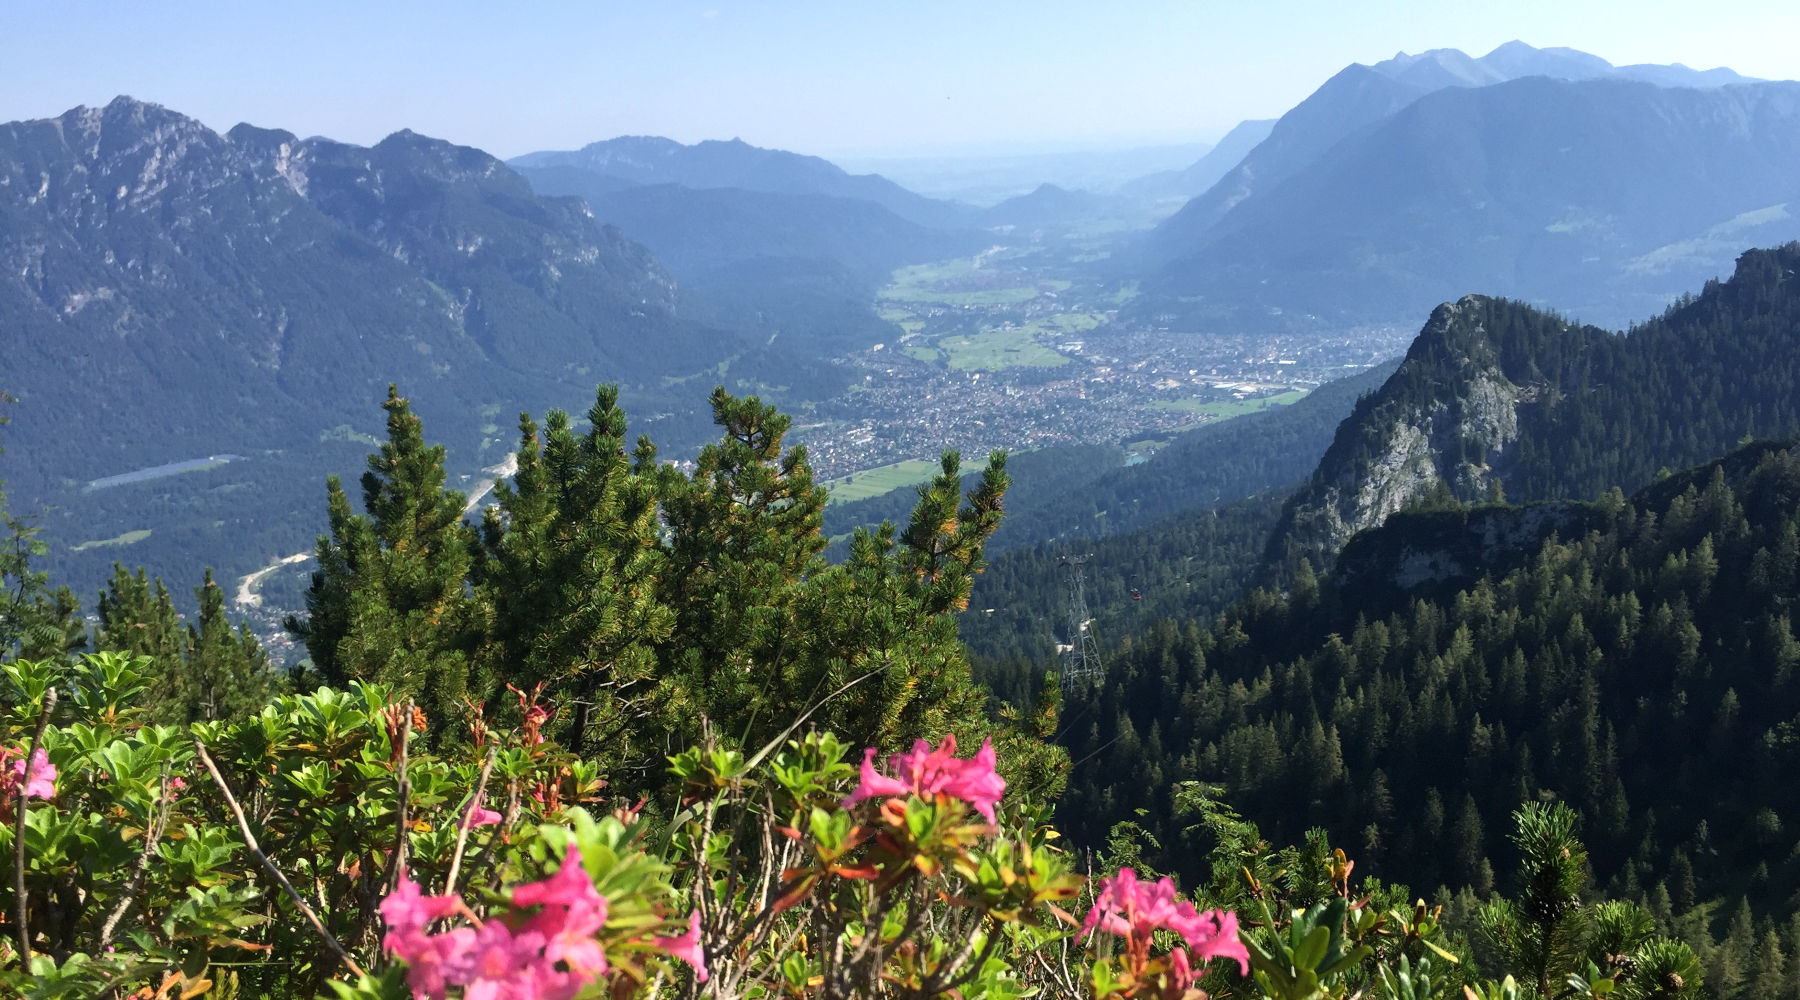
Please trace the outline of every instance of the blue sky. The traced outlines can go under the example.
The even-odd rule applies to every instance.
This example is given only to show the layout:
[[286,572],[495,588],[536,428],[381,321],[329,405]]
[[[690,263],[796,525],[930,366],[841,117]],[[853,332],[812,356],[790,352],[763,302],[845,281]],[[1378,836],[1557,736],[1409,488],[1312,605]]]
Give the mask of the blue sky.
[[1800,78],[1800,4],[1788,2],[1548,2],[1513,0],[1364,3],[1321,0],[1116,0],[1112,2],[705,2],[569,3],[431,2],[117,2],[0,0],[0,120],[42,117],[125,93],[169,106],[223,130],[240,121],[365,143],[405,127],[508,155],[633,133],[663,134],[685,141],[726,137],[824,155],[1033,151],[1212,140],[1240,118],[1278,116],[1342,66],[1436,46],[1481,53],[1509,39],[1584,49],[1618,63],[1677,61],[1771,78]]

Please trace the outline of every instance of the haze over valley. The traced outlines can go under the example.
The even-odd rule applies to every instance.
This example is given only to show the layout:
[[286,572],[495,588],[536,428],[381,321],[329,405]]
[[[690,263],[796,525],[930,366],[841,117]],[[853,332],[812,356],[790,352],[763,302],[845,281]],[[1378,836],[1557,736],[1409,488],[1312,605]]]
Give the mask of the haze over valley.
[[[128,99],[7,126],[0,141],[8,265],[3,307],[16,337],[12,488],[45,507],[51,566],[93,590],[117,558],[175,577],[198,558],[233,579],[255,576],[266,637],[297,599],[307,564],[284,562],[320,529],[316,485],[325,471],[351,475],[381,431],[375,403],[394,380],[449,449],[454,482],[476,484],[513,446],[513,414],[564,405],[579,412],[594,380],[619,382],[634,423],[679,464],[708,436],[700,404],[710,384],[762,395],[789,410],[818,472],[846,500],[910,485],[934,468],[937,452],[1103,447],[1109,464],[1140,463],[1190,429],[1301,396],[1402,352],[1429,305],[1481,288],[1620,329],[1728,269],[1743,247],[1793,239],[1800,90],[1717,70],[1611,65],[1593,55],[1510,43],[1476,59],[1450,49],[1344,68],[1280,119],[1247,121],[1207,145],[1053,155],[883,159],[925,193],[812,156],[746,144],[625,137],[500,161],[471,148],[402,131],[366,149],[245,124],[220,135],[179,112]],[[72,451],[55,445],[67,420],[103,429]]]

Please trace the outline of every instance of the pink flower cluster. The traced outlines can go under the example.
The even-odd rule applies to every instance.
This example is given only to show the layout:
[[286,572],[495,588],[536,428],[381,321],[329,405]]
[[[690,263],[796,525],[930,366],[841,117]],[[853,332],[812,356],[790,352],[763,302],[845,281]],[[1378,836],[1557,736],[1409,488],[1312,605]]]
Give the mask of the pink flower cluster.
[[[397,889],[382,901],[381,912],[388,929],[382,945],[393,956],[407,963],[408,982],[416,999],[444,1000],[449,986],[462,986],[464,1000],[569,1000],[610,968],[596,935],[607,922],[608,901],[596,891],[573,847],[556,873],[545,880],[514,888],[511,913],[482,922],[455,896],[425,896],[410,878],[403,877]],[[686,936],[652,939],[652,945],[693,965],[701,982],[707,978],[699,935],[699,914],[694,913]],[[427,932],[433,922],[460,914],[472,924],[433,934]]]
[[1173,882],[1167,876],[1154,883],[1140,882],[1131,868],[1123,868],[1115,875],[1103,879],[1096,903],[1083,922],[1083,934],[1090,934],[1098,929],[1127,940],[1127,955],[1140,967],[1148,958],[1153,932],[1163,928],[1177,933],[1188,947],[1174,949],[1168,956],[1177,985],[1184,989],[1194,981],[1193,964],[1196,959],[1202,963],[1216,956],[1237,960],[1242,974],[1249,975],[1249,952],[1239,939],[1236,914],[1218,909],[1201,913],[1190,903],[1176,898]]
[[[51,799],[55,794],[55,781],[59,775],[56,767],[49,762],[47,753],[41,746],[31,756],[29,770],[22,754],[11,762],[10,767],[0,773],[0,799],[10,800],[18,796],[21,782],[24,786],[24,795],[28,798]],[[0,749],[0,763],[19,753],[10,748]]]
[[894,777],[881,775],[875,768],[876,749],[867,748],[861,770],[859,787],[842,803],[845,809],[867,799],[913,796],[932,798],[940,795],[966,802],[991,823],[995,820],[994,808],[1004,793],[1005,781],[996,772],[996,759],[991,740],[985,740],[975,756],[966,760],[955,759],[956,742],[954,735],[947,735],[935,752],[925,740],[916,741],[911,752],[889,756],[888,767]]

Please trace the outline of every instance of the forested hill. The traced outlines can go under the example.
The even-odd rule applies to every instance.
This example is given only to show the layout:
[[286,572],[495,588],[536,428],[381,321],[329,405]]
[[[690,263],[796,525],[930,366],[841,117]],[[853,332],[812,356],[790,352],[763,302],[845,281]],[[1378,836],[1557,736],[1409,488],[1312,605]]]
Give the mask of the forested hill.
[[1350,536],[1409,506],[1443,495],[1470,502],[1501,492],[1514,500],[1593,499],[1612,486],[1636,490],[1663,469],[1689,466],[1720,454],[1744,438],[1800,434],[1800,244],[1744,253],[1730,281],[1709,283],[1703,291],[1623,335],[1574,324],[1519,303],[1474,295],[1436,309],[1399,369],[1377,393],[1358,401],[1306,487],[1292,497],[1270,549],[1272,557],[1290,568],[1302,557],[1323,570]]
[[651,249],[679,280],[684,292],[683,311],[693,316],[697,307],[723,326],[758,331],[760,343],[771,336],[825,356],[899,338],[900,330],[875,316],[869,304],[897,267],[970,254],[991,245],[991,235],[971,229],[936,229],[906,220],[874,201],[816,193],[660,184],[632,185],[612,175],[572,166],[516,167],[540,194],[581,196],[598,219],[616,226]]
[[[1617,894],[1644,900],[1671,927],[1720,932],[1742,900],[1751,904],[1740,935],[1757,944],[1765,928],[1785,927],[1800,880],[1800,673],[1793,614],[1800,587],[1800,456],[1791,445],[1756,444],[1722,461],[1655,483],[1628,500],[1616,492],[1577,510],[1595,528],[1533,544],[1537,507],[1402,513],[1375,535],[1451,537],[1468,518],[1512,523],[1527,549],[1512,556],[1513,568],[1459,588],[1430,587],[1386,597],[1307,575],[1283,598],[1261,590],[1210,625],[1166,622],[1120,644],[1110,657],[1105,686],[1067,697],[1063,716],[1075,768],[1060,816],[1079,838],[1098,843],[1118,821],[1138,820],[1161,842],[1153,863],[1184,872],[1195,857],[1183,832],[1194,820],[1171,811],[1178,782],[1214,782],[1278,844],[1321,824],[1371,874],[1486,893],[1509,864],[1505,816],[1522,802],[1560,798],[1580,812],[1596,875]],[[1710,975],[1721,996],[1744,995]]]

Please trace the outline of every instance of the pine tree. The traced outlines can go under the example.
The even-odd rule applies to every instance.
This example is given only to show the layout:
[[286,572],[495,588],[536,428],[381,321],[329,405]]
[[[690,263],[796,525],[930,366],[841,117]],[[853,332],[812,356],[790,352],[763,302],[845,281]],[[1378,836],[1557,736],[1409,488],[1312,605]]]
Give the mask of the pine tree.
[[[629,457],[623,447],[626,425],[616,387],[602,386],[589,413],[590,431],[577,437],[563,411],[548,413],[542,439],[528,415],[520,415],[521,438],[513,484],[499,483],[482,527],[481,560],[474,568],[477,593],[489,629],[477,659],[483,689],[491,698],[503,682],[529,690],[542,683],[553,696],[565,696],[576,704],[563,733],[568,745],[584,752],[602,751],[621,766],[653,759],[659,731],[668,729],[670,684],[658,682],[653,645],[670,634],[674,615],[659,599],[657,584],[665,562],[657,543],[658,473],[654,449],[644,440]],[[630,749],[632,741],[643,744],[642,753]]]
[[814,484],[804,446],[782,450],[790,419],[754,397],[734,398],[718,387],[710,397],[713,416],[722,431],[721,440],[702,449],[691,477],[666,469],[660,483],[666,561],[661,588],[674,616],[671,630],[657,646],[663,677],[678,678],[698,700],[693,710],[708,717],[732,738],[746,738],[757,724],[767,727],[786,707],[767,703],[772,693],[795,692],[800,700],[825,696],[800,675],[796,655],[810,623],[800,620],[803,581],[823,570],[826,541],[820,532],[826,492]]
[[1779,934],[1772,928],[1763,933],[1750,962],[1747,996],[1772,1000],[1782,1000],[1787,994],[1787,959]]
[[265,651],[246,624],[233,629],[225,614],[225,595],[208,568],[195,592],[199,607],[198,623],[188,627],[185,668],[176,689],[173,707],[158,707],[165,714],[174,711],[186,716],[179,722],[244,717],[262,708],[275,691],[275,678]]
[[1454,866],[1451,874],[1454,884],[1473,886],[1478,895],[1485,896],[1493,890],[1491,869],[1486,872],[1486,883],[1484,886],[1482,865],[1485,860],[1483,823],[1473,795],[1466,794],[1451,830],[1451,844]]
[[1499,899],[1484,906],[1479,913],[1479,929],[1511,968],[1544,999],[1552,996],[1552,983],[1560,984],[1578,965],[1585,929],[1579,894],[1585,885],[1586,850],[1575,836],[1576,814],[1564,804],[1528,803],[1514,814],[1516,829],[1512,838],[1522,857],[1517,884],[1518,899]]
[[168,591],[160,579],[150,580],[142,568],[133,573],[115,562],[113,574],[96,602],[99,622],[94,634],[96,651],[114,651],[149,658],[149,703],[157,722],[187,721],[186,713],[172,710],[178,705],[177,694],[186,665],[187,637]]
[[430,716],[441,720],[456,716],[467,684],[469,657],[477,636],[477,623],[466,588],[476,533],[462,520],[465,497],[444,487],[444,448],[425,444],[421,422],[392,385],[386,402],[388,437],[361,480],[365,515],[354,515],[338,481],[328,480],[330,534],[320,537],[317,550],[319,566],[307,595],[308,620],[290,620],[287,627],[304,641],[316,667],[329,682],[362,679],[390,684],[419,700]]

